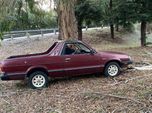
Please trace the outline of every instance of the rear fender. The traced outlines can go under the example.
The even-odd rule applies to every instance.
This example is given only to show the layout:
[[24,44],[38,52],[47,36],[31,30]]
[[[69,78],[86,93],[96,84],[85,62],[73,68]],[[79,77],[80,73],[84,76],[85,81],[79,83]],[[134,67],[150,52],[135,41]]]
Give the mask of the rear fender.
[[35,71],[42,71],[46,72],[47,76],[48,74],[48,69],[44,66],[33,66],[29,68],[26,72],[26,77],[29,77],[30,73],[34,72]]

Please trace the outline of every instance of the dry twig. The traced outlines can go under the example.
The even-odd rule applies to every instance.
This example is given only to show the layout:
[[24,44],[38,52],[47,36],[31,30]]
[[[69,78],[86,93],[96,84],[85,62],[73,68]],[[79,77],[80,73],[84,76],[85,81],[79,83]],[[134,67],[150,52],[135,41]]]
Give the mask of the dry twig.
[[133,98],[128,97],[124,96],[115,95],[111,94],[106,94],[99,92],[94,92],[90,94],[92,94],[103,95],[101,96],[108,97],[116,98],[120,99],[129,100],[136,103],[140,104],[144,106],[146,106],[146,103],[140,102],[140,101]]

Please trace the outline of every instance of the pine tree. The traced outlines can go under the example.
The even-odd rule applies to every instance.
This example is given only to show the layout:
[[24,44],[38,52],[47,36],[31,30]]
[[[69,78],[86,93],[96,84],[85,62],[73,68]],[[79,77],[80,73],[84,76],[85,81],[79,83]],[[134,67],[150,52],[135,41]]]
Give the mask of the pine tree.
[[99,24],[101,20],[102,17],[101,12],[101,8],[99,4],[98,3],[99,1],[83,0],[79,0],[77,3],[75,10],[76,18],[77,18],[78,34],[78,40],[82,40],[82,31],[84,21],[85,23],[89,23],[94,22]]

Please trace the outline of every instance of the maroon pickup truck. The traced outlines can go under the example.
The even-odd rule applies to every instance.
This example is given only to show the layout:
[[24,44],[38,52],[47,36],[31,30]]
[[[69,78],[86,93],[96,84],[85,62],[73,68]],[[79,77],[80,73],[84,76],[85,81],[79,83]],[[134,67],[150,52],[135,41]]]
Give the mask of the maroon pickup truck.
[[103,72],[105,76],[109,76],[113,77],[118,75],[120,72],[122,67],[126,67],[128,65],[132,63],[130,56],[127,55],[122,53],[114,52],[98,52],[93,49],[88,45],[80,41],[76,41],[71,40],[67,41],[55,42],[46,52],[37,54],[33,54],[16,56],[12,56],[1,62],[0,63],[0,76],[1,80],[23,80],[27,79],[30,86],[30,87],[35,88],[39,88],[46,87],[48,83],[49,78],[58,78],[72,76],[88,74],[100,73]]

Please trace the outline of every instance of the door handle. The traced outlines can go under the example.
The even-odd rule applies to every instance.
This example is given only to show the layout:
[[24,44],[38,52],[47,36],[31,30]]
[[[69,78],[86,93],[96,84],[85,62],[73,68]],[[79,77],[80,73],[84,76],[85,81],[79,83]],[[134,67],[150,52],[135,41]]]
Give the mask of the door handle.
[[69,62],[71,59],[72,58],[67,58],[66,57],[65,62]]

